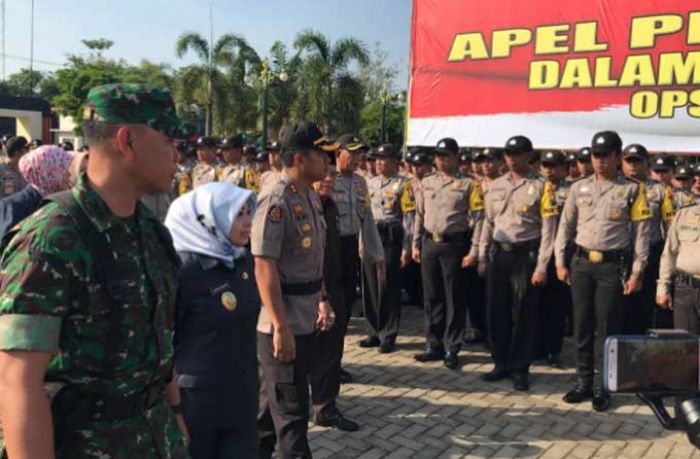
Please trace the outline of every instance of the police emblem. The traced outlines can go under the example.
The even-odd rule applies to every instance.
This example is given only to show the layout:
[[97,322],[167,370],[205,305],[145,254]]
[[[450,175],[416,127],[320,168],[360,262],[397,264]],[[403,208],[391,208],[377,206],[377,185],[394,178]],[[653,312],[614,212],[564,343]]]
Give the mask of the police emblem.
[[310,224],[308,223],[304,223],[302,226],[302,231],[305,232],[310,232],[312,228]]
[[235,311],[237,308],[237,298],[234,293],[230,291],[226,291],[221,294],[221,302],[224,308],[229,311]]
[[292,205],[292,211],[295,217],[298,217],[304,214],[304,208],[302,204],[297,203]]
[[282,211],[281,207],[277,205],[272,205],[274,206],[271,206],[268,212],[267,218],[270,220],[274,222],[278,222],[282,220]]
[[303,237],[301,244],[303,248],[307,249],[311,247],[312,245],[312,241],[311,237],[305,237],[304,239]]

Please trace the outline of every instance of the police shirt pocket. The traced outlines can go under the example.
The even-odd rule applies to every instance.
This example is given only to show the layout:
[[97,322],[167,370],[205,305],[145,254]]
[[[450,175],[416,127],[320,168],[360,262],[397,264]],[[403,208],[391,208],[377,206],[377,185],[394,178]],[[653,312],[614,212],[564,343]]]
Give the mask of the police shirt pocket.
[[678,241],[685,243],[691,243],[697,241],[700,233],[694,229],[680,227],[678,234]]
[[627,200],[623,198],[611,199],[606,208],[606,218],[611,220],[618,221],[627,220],[629,216]]

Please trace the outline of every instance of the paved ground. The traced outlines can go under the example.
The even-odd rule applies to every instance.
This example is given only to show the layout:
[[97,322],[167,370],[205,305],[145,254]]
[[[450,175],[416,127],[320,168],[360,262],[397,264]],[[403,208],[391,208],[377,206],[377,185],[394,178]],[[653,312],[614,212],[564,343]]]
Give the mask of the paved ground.
[[[481,348],[468,348],[460,354],[464,364],[459,371],[447,370],[441,363],[417,364],[411,356],[423,348],[421,312],[413,307],[405,307],[402,334],[397,352],[387,355],[358,347],[357,342],[362,336],[362,321],[354,318],[346,343],[345,368],[355,376],[355,383],[343,386],[339,404],[346,415],[362,424],[360,432],[349,434],[314,426],[309,433],[315,458],[462,458],[503,458],[526,457],[561,458],[679,458],[700,457],[683,434],[664,431],[646,406],[640,405],[634,396],[618,396],[613,399],[615,409],[603,414],[594,412],[588,402],[575,407],[560,400],[574,381],[573,369],[558,370],[536,365],[531,370],[531,390],[527,393],[515,393],[510,381],[489,384],[481,381],[478,377],[491,369],[489,355]],[[566,342],[566,361],[571,363],[571,341]]]

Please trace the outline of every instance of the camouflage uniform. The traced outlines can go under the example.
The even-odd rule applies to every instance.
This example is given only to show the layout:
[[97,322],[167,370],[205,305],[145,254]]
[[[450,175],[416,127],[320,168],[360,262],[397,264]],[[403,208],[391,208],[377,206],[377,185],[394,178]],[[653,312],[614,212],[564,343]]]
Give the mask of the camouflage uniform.
[[[188,456],[165,398],[164,387],[172,373],[174,310],[177,287],[177,267],[169,234],[142,204],[138,202],[133,217],[118,219],[97,193],[89,188],[83,174],[66,200],[73,200],[70,208],[64,203],[51,202],[26,219],[6,248],[0,262],[0,350],[53,353],[44,381],[61,388],[52,404],[55,434],[71,424],[71,429],[63,438],[63,447],[55,452],[58,458],[96,457],[107,458],[180,458]],[[145,124],[169,136],[179,132],[173,110],[169,113],[170,99],[166,92],[142,85],[109,85],[90,90],[89,106],[102,122]],[[102,237],[114,260],[109,260],[109,269],[104,268],[76,216],[78,212],[97,237]],[[71,393],[76,394],[65,410],[57,409],[55,402]],[[99,274],[112,271],[120,277],[103,279]]]

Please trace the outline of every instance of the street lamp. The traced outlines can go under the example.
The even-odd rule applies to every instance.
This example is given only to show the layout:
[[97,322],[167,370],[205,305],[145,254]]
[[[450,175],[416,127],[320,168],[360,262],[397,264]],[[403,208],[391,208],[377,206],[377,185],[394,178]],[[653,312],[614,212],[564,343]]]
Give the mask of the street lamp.
[[402,104],[405,98],[403,92],[401,92],[394,94],[391,93],[387,84],[385,83],[380,93],[379,98],[382,104],[381,126],[380,143],[387,143],[386,114],[387,104],[392,103],[394,100]]
[[284,83],[288,81],[290,77],[286,71],[276,72],[271,69],[267,58],[265,58],[261,65],[261,70],[258,78],[263,88],[262,101],[262,147],[265,148],[267,143],[268,125],[268,105],[269,85],[273,80],[278,79]]

